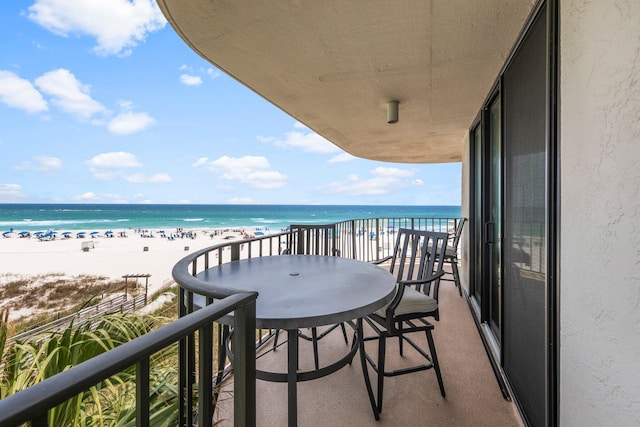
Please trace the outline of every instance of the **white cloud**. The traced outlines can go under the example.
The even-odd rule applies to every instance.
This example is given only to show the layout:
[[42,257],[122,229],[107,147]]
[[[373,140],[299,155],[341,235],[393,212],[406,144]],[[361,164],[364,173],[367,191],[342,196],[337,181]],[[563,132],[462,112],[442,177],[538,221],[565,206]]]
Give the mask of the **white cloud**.
[[377,167],[371,171],[372,175],[380,177],[399,178],[411,177],[416,174],[416,170],[409,170],[397,168],[389,167]]
[[31,170],[35,171],[46,172],[59,169],[62,167],[62,161],[56,157],[46,156],[38,156],[33,158],[34,162],[33,163],[28,161],[21,164],[13,168],[15,169],[20,170]]
[[181,74],[179,78],[180,82],[188,86],[201,86],[204,82],[202,76],[207,76],[212,79],[214,79],[222,75],[220,71],[214,68],[208,68],[200,67],[196,70],[192,67],[184,64],[179,67],[179,71],[183,71],[186,73]]
[[99,201],[100,199],[95,193],[91,192],[86,192],[84,193],[73,197],[73,200],[78,201],[88,202],[92,202]]
[[342,151],[341,149],[327,140],[323,137],[312,131],[300,122],[297,122],[293,125],[296,130],[285,132],[282,138],[273,137],[257,136],[257,139],[262,142],[271,143],[279,147],[288,148],[300,148],[306,152],[319,153],[336,153]]
[[236,158],[227,156],[223,156],[215,160],[208,162],[202,157],[193,165],[197,167],[206,166],[209,171],[220,173],[220,179],[240,182],[255,188],[268,189],[279,188],[285,185],[287,178],[285,175],[272,169],[268,159],[262,156],[245,156]]
[[396,168],[378,167],[371,171],[372,178],[364,179],[355,174],[351,174],[344,180],[330,183],[326,190],[330,193],[345,193],[352,196],[361,196],[382,195],[389,194],[404,188],[423,185],[423,181],[419,179],[411,179],[415,174],[417,170],[408,170]]
[[118,194],[107,193],[99,195],[100,198],[104,200],[108,200],[113,203],[125,203],[128,201],[120,195]]
[[208,157],[200,157],[196,162],[192,163],[192,167],[197,167],[205,165],[208,161]]
[[52,102],[64,111],[84,119],[88,119],[99,113],[103,113],[107,111],[105,107],[100,103],[91,98],[89,94],[90,89],[90,85],[84,85],[69,71],[65,69],[58,69],[46,73],[36,79],[35,84],[41,91],[52,97]]
[[4,70],[0,70],[0,102],[10,107],[19,109],[29,113],[34,113],[49,110],[46,102],[38,90],[27,80],[21,78],[12,72]]
[[227,198],[226,203],[231,204],[254,204],[256,203],[255,199],[248,197],[234,197],[229,199],[228,200]]
[[116,116],[108,123],[107,128],[110,133],[117,135],[127,135],[141,131],[155,123],[155,119],[145,113],[137,113],[126,111]]
[[207,74],[208,74],[210,78],[214,79],[219,77],[223,74],[221,72],[216,69],[212,68],[208,68],[207,70]]
[[108,1],[100,0],[38,0],[30,7],[28,18],[55,34],[67,37],[71,35],[87,35],[96,39],[97,45],[92,49],[96,54],[104,56],[113,54],[125,56],[130,54],[133,47],[145,40],[148,34],[161,29],[166,25],[166,21],[154,0],[112,0]]
[[39,156],[34,159],[41,165],[39,166],[45,170],[58,169],[62,168],[62,161],[59,159],[55,157],[45,156]]
[[157,173],[151,176],[145,176],[139,173],[124,177],[126,181],[133,183],[165,183],[172,182],[172,178],[168,174],[164,173]]
[[249,174],[243,178],[241,182],[245,183],[255,188],[266,189],[271,189],[283,187],[285,184],[287,179],[286,175],[276,171],[271,170],[267,171],[256,171]]
[[203,82],[202,78],[200,76],[196,76],[187,74],[184,74],[180,75],[180,82],[188,86],[198,86],[202,84]]
[[100,168],[123,168],[142,167],[142,165],[133,154],[126,152],[110,152],[108,153],[103,153],[95,156],[87,162],[90,166]]
[[276,138],[274,137],[267,137],[260,135],[259,134],[256,138],[258,141],[266,143],[271,142],[276,140]]
[[284,133],[284,139],[280,139],[275,141],[276,146],[300,148],[307,152],[322,153],[333,153],[341,151],[341,149],[316,133],[314,132],[308,132],[290,131]]
[[[105,115],[110,114],[108,109],[90,96],[90,85],[82,84],[73,73],[65,69],[58,69],[46,73],[36,79],[35,84],[43,93],[51,97],[51,102],[65,112],[83,120],[91,120],[94,125],[105,125],[104,118],[96,118],[98,114]],[[46,101],[41,94],[28,80],[22,79],[12,72],[0,70],[0,101],[11,107],[18,108],[28,112],[46,111],[48,107]],[[141,131],[155,123],[154,119],[146,113],[140,113],[132,112],[133,103],[129,101],[120,101],[121,112],[107,123],[107,130],[111,133],[117,135],[126,135]]]
[[23,193],[23,189],[21,185],[17,184],[0,184],[0,202],[8,202],[18,200],[26,197],[26,194]]
[[[103,180],[111,180],[117,178],[121,178],[130,183],[167,183],[172,182],[171,176],[165,173],[158,173],[148,176],[141,173],[126,174],[126,170],[133,168],[138,168],[143,167],[143,163],[139,162],[135,155],[127,152],[111,152],[99,154],[86,162],[89,166],[92,174],[96,179]],[[137,198],[143,198],[144,196],[140,194],[135,196]],[[108,197],[103,194],[103,198]],[[117,198],[121,198],[118,194]]]
[[210,170],[223,172],[223,178],[233,180],[240,179],[255,170],[262,170],[270,168],[270,164],[267,158],[260,156],[245,156],[237,158],[227,156],[223,156],[215,160],[214,160],[209,163]]
[[350,161],[356,159],[356,157],[348,153],[344,152],[342,153],[337,155],[328,160],[327,163],[338,163]]
[[92,174],[95,178],[102,180],[109,180],[122,175],[124,169],[142,167],[143,165],[137,159],[135,155],[125,152],[111,152],[99,154],[86,162],[89,166]]
[[110,203],[128,203],[129,201],[125,198],[118,194],[111,193],[97,194],[93,192],[89,191],[72,197],[73,202],[74,201],[87,203],[91,203],[103,201],[107,201]]

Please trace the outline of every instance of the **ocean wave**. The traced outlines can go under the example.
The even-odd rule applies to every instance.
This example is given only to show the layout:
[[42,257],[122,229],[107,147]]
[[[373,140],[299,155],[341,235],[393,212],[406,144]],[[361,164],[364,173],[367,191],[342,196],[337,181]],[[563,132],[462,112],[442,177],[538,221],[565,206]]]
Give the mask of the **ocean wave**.
[[185,222],[199,222],[204,221],[204,218],[185,218],[181,220]]
[[270,219],[264,218],[260,217],[262,218],[250,218],[251,221],[255,223],[270,224],[276,224],[286,222],[288,222],[281,219]]
[[104,210],[100,209],[73,209],[66,208],[62,209],[58,209],[54,211],[63,212],[101,212]]
[[23,225],[31,227],[37,226],[48,227],[68,225],[93,224],[115,223],[120,222],[129,222],[129,219],[119,219],[115,220],[109,219],[89,219],[67,220],[40,220],[24,219],[21,221],[0,221],[0,227],[10,226],[15,227]]

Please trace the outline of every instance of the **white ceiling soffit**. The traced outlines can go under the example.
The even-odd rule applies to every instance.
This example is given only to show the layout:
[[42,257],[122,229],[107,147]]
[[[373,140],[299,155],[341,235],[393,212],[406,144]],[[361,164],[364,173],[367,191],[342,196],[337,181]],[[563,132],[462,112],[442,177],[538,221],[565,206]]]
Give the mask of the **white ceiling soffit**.
[[[174,29],[190,47],[213,64],[333,143],[355,156],[382,161],[408,163],[433,163],[461,161],[463,139],[515,42],[536,0],[336,0],[314,1],[292,0],[157,0],[162,11]],[[399,100],[399,122],[387,125],[387,103],[392,100]]]

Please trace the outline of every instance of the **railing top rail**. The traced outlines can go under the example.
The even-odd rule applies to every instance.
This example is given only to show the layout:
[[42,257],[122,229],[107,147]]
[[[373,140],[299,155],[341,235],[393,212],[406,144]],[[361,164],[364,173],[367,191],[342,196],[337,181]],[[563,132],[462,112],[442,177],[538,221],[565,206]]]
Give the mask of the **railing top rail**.
[[98,383],[148,357],[180,339],[256,298],[257,292],[244,292],[235,294],[181,318],[169,324],[88,360],[17,393],[0,400],[0,425],[18,425],[32,419],[34,415],[41,414]]
[[[283,232],[266,235],[239,241],[225,242],[195,251],[186,256],[175,265],[172,271],[172,275],[178,285],[194,293],[214,298],[223,298],[235,293],[235,290],[225,288],[201,281],[194,277],[190,268],[198,259],[211,252],[235,245],[276,238],[278,238],[289,235],[291,231],[283,231]],[[408,220],[435,224],[436,222],[449,221],[456,221],[460,219],[459,217],[381,217],[379,218],[367,218],[349,219],[331,224],[339,228],[340,224],[369,222],[379,220],[394,222],[400,222]],[[320,227],[320,225],[308,224],[309,227]]]
[[248,239],[238,240],[230,242],[225,242],[195,251],[178,261],[172,270],[172,276],[179,285],[195,293],[215,298],[223,298],[237,293],[237,290],[228,289],[221,287],[213,288],[210,283],[203,282],[197,279],[190,273],[189,268],[194,261],[206,254],[218,250],[235,245],[246,244],[253,242],[283,237],[289,235],[288,231],[261,236]]

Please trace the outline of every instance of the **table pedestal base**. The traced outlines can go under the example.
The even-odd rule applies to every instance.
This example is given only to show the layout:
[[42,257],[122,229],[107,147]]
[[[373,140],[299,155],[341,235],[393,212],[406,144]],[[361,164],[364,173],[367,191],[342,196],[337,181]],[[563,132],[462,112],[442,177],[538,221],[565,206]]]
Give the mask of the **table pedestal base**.
[[[355,321],[355,325],[352,321],[347,322],[354,328],[354,336],[352,344],[347,354],[335,362],[314,370],[298,372],[298,329],[287,330],[287,373],[265,371],[256,369],[256,378],[261,380],[275,382],[286,382],[288,390],[288,427],[297,427],[297,383],[323,377],[331,374],[352,363],[356,352],[360,352],[360,358],[365,384],[374,416],[376,420],[380,419],[372,388],[365,358],[363,332],[363,323],[361,317]],[[221,349],[223,358],[226,352],[233,364],[233,354],[229,345],[232,335],[231,333],[225,347]]]

